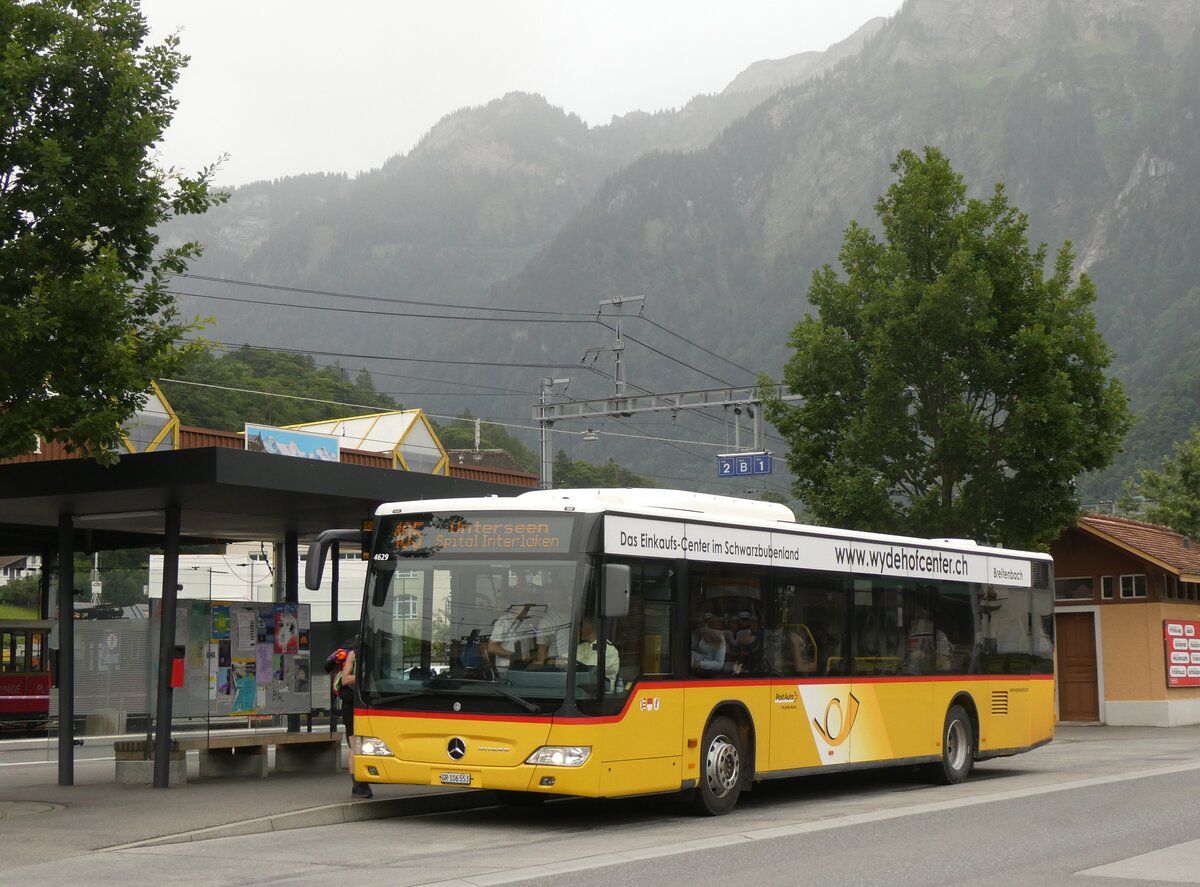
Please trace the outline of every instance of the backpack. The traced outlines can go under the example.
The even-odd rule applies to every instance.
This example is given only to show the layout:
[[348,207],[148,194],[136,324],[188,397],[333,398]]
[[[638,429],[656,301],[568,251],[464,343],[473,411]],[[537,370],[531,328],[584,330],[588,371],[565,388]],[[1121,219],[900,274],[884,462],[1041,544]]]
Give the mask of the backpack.
[[324,668],[325,674],[332,674],[336,668],[339,672],[344,665],[349,652],[348,648],[342,647],[338,647],[330,653],[325,662]]

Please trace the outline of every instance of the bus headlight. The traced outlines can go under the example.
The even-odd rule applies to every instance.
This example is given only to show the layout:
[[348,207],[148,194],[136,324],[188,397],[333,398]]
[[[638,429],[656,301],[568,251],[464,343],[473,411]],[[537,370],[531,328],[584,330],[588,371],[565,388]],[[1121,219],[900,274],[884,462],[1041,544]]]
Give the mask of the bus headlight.
[[538,749],[527,758],[526,764],[567,767],[580,767],[588,760],[592,748],[588,746],[545,746]]
[[359,736],[357,735],[353,737],[355,754],[374,756],[393,756],[393,754],[383,741],[373,736]]

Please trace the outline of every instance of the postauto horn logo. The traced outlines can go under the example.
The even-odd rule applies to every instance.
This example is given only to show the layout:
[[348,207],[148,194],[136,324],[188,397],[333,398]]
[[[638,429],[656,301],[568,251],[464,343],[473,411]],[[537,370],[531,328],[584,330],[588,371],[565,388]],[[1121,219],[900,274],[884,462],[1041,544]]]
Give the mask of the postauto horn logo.
[[823,722],[814,717],[813,725],[820,735],[830,747],[837,747],[844,743],[850,734],[856,719],[860,706],[860,701],[850,692],[847,698],[846,709],[843,714],[841,700],[836,697],[831,698],[825,709]]

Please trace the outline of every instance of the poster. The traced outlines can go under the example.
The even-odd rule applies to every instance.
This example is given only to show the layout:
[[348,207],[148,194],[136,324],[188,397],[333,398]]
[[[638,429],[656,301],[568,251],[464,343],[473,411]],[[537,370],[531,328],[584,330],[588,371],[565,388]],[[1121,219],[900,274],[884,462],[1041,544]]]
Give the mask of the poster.
[[311,690],[310,658],[306,656],[297,656],[295,662],[295,676],[293,690],[298,693],[309,693]]
[[212,609],[212,637],[215,639],[223,639],[227,640],[230,638],[231,624],[231,618],[230,607],[227,605],[214,605]]
[[271,645],[266,643],[260,643],[256,649],[256,662],[257,682],[260,684],[269,684],[272,679],[272,662],[273,654]]
[[1179,620],[1164,620],[1165,665],[1168,687],[1200,687],[1200,622]]
[[181,717],[215,717],[309,713],[312,703],[312,675],[308,644],[311,627],[309,604],[271,602],[187,601],[178,608],[176,632],[184,651],[184,686],[173,691],[173,713]]
[[276,603],[275,608],[274,647],[275,653],[299,653],[299,623],[296,603]]
[[231,679],[234,698],[231,714],[252,714],[257,711],[258,699],[256,679],[256,659],[235,659],[231,671]]

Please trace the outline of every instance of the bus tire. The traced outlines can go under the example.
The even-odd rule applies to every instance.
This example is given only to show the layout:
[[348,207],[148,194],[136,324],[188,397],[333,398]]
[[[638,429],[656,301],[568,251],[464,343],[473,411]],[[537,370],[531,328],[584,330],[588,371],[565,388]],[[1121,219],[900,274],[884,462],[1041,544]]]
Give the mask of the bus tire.
[[739,732],[733,721],[726,717],[717,717],[711,721],[705,731],[701,748],[699,785],[695,791],[695,806],[698,813],[711,816],[727,814],[735,805],[742,787],[745,759]]
[[959,705],[955,704],[949,708],[945,720],[942,735],[942,757],[940,763],[929,765],[928,772],[933,781],[949,785],[962,783],[967,777],[973,767],[974,733],[970,718],[965,710]]

